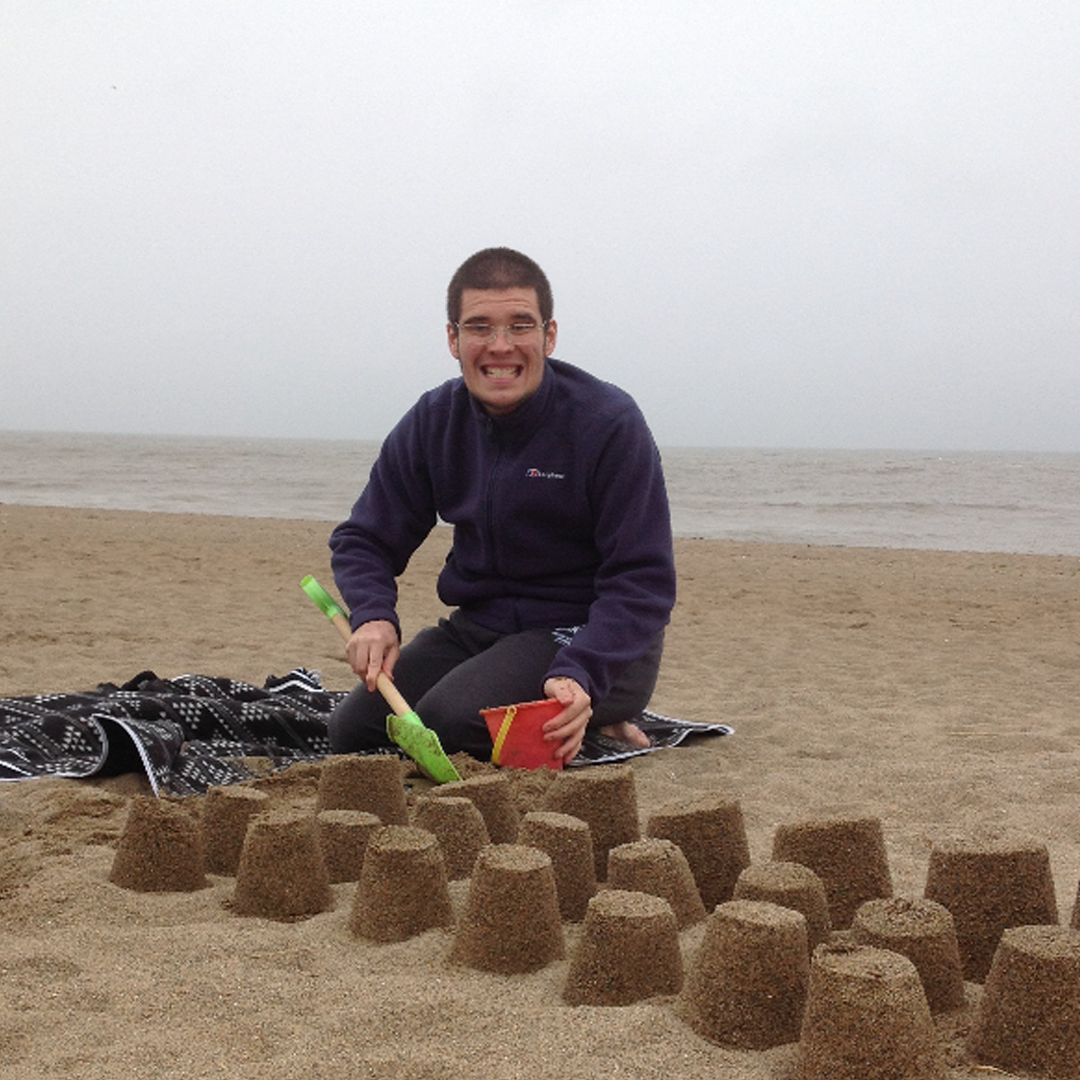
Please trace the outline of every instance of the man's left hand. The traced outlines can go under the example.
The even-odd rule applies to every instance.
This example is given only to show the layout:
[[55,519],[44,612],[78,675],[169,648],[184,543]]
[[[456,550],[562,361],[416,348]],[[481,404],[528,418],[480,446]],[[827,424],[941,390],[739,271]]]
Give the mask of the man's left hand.
[[562,711],[543,725],[544,737],[547,742],[561,741],[561,745],[555,750],[555,754],[565,764],[571,761],[579,752],[588,722],[592,715],[590,695],[573,679],[568,677],[553,677],[544,682],[545,697],[556,699],[563,707]]

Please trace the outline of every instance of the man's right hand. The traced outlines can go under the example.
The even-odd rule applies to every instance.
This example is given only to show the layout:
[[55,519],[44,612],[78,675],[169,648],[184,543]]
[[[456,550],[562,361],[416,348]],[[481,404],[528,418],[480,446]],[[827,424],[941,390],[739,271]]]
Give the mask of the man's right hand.
[[353,670],[365,683],[370,693],[376,690],[376,680],[381,670],[391,675],[400,651],[397,629],[387,620],[374,620],[363,624],[354,631],[346,646],[347,657]]

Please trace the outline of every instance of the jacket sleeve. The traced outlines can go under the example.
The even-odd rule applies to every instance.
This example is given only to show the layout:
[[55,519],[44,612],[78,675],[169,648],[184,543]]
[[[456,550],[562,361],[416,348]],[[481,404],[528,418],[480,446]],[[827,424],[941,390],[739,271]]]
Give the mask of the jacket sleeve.
[[386,437],[366,485],[348,519],[333,529],[329,542],[335,584],[349,609],[352,628],[379,618],[390,622],[401,632],[396,610],[397,594],[396,578],[403,573],[411,557],[436,523],[436,512],[429,474],[425,465],[420,432],[421,406],[419,402]]
[[590,606],[587,622],[558,654],[547,672],[548,676],[568,676],[578,681],[595,701],[604,699],[622,671],[646,652],[669,621],[677,590],[669,507],[659,453],[639,408],[634,404],[617,417],[596,461],[591,483],[591,500],[594,506],[595,538],[600,560],[595,583],[596,597]]

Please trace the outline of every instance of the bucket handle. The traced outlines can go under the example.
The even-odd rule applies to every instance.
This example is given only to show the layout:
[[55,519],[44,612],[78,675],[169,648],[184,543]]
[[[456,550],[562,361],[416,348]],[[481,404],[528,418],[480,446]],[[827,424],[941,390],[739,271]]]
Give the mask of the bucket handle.
[[517,710],[517,705],[511,705],[507,707],[504,717],[497,735],[494,741],[491,759],[494,764],[499,765],[501,757],[501,749],[508,735]]

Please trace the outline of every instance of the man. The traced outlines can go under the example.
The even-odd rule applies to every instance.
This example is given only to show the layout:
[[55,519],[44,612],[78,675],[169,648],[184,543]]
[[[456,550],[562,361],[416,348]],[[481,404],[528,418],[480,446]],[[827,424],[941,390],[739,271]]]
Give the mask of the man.
[[[649,741],[632,721],[648,703],[657,677],[666,626],[676,593],[669,511],[658,451],[637,405],[625,392],[553,357],[557,331],[549,282],[536,262],[505,247],[473,254],[455,273],[448,290],[448,344],[462,375],[424,394],[386,438],[362,496],[330,539],[334,577],[355,628],[346,653],[361,682],[330,719],[330,742],[336,753],[390,746],[385,727],[387,707],[374,691],[378,672],[385,671],[450,754],[462,750],[483,760],[491,756],[492,742],[479,709],[549,697],[564,707],[543,729],[565,764],[577,754],[589,722],[611,735],[644,747]],[[439,599],[456,610],[401,649],[395,580],[439,518],[453,526],[453,543],[438,581]]]

